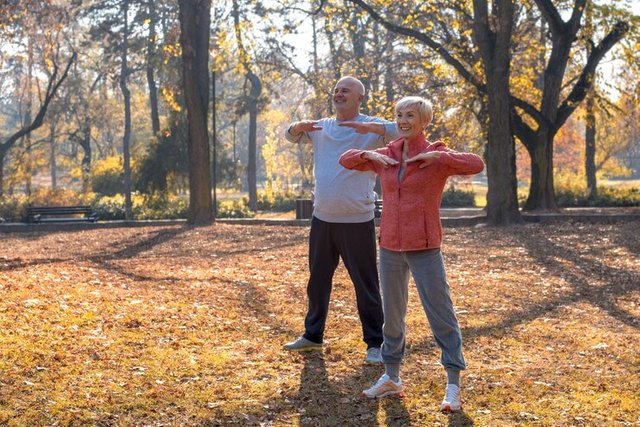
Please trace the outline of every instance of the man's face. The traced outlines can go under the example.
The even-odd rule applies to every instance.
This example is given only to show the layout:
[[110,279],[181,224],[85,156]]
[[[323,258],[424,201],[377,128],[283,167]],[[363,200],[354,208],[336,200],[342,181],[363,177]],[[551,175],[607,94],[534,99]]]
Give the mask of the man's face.
[[359,110],[360,104],[364,98],[360,91],[359,85],[354,80],[345,79],[337,83],[334,89],[333,100],[333,104],[336,110],[344,114],[357,114]]

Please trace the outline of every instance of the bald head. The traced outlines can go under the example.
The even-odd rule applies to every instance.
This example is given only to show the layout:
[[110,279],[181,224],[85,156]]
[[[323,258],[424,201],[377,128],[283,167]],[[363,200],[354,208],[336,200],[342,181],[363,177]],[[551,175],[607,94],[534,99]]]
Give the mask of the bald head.
[[350,76],[345,76],[341,78],[337,82],[336,86],[341,83],[345,83],[357,89],[357,92],[364,97],[365,93],[365,88],[363,83],[358,79],[354,77]]
[[365,89],[361,81],[351,76],[345,76],[338,80],[334,89],[333,98],[333,102],[336,112],[336,118],[339,120],[351,120],[358,116],[359,112],[360,106],[364,99]]

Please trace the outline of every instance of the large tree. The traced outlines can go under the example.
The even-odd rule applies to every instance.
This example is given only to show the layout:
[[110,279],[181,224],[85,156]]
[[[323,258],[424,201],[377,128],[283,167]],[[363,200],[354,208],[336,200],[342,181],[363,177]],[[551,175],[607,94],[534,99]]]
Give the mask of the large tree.
[[[575,0],[570,18],[566,22],[550,0],[535,0],[548,28],[551,47],[543,73],[542,92],[538,107],[522,99],[515,99],[513,112],[515,133],[526,148],[532,160],[531,184],[528,197],[524,209],[535,210],[557,209],[553,180],[553,140],[558,131],[583,100],[592,87],[596,68],[606,53],[622,38],[629,28],[625,21],[618,21],[598,44],[593,43],[586,62],[568,94],[562,100],[564,78],[572,53],[573,44],[581,27],[581,23],[587,0]],[[528,124],[527,118],[533,121],[535,125]]]
[[210,155],[207,125],[207,117],[209,101],[209,69],[208,64],[209,54],[210,14],[211,0],[180,0],[179,4],[181,33],[180,40],[182,51],[183,88],[188,120],[188,145],[190,202],[187,221],[191,224],[198,225],[209,224],[214,218],[212,206],[210,160]]
[[[629,26],[625,21],[617,21],[599,43],[594,45],[586,62],[568,90],[563,85],[568,64],[572,53],[572,44],[577,36],[586,0],[574,0],[572,13],[567,22],[563,20],[558,10],[550,0],[535,0],[536,6],[549,29],[548,39],[551,46],[546,63],[542,62],[541,90],[539,100],[532,102],[527,98],[514,95],[513,85],[509,85],[510,99],[511,133],[524,144],[531,158],[532,174],[529,196],[525,207],[529,209],[556,209],[553,187],[553,137],[582,100],[593,83],[595,69],[605,54],[624,36]],[[488,124],[506,119],[494,116],[497,112],[489,107],[493,92],[491,65],[487,60],[491,56],[497,59],[502,54],[485,48],[494,45],[506,34],[505,23],[499,18],[508,3],[501,0],[492,1],[491,14],[483,13],[487,7],[486,0],[473,2],[473,21],[472,26],[476,49],[480,51],[484,72],[483,79],[479,78],[474,63],[468,61],[453,45],[437,41],[434,35],[436,30],[449,24],[444,20],[417,31],[409,24],[395,24],[392,20],[377,13],[368,3],[361,0],[351,0],[377,19],[388,29],[419,41],[435,51],[484,97],[489,115]],[[509,213],[505,218],[507,223],[518,215],[511,201],[513,192],[510,188],[507,194],[488,201],[488,212],[498,212],[506,207]],[[491,177],[492,163],[499,157],[510,159],[512,150],[497,153],[491,149],[497,145],[491,138],[488,128],[488,164],[489,186],[497,184]],[[515,186],[515,178],[510,171],[499,171],[501,184]],[[489,214],[489,222],[505,223],[500,215]],[[451,9],[464,12],[464,5],[450,2]],[[460,34],[462,40],[465,29],[458,28],[447,32]],[[511,62],[513,52],[507,51],[507,59]],[[510,37],[507,44],[511,47],[514,43]],[[520,20],[526,24],[530,29],[530,21]],[[507,26],[513,27],[515,21]],[[500,209],[494,203],[500,203]],[[517,16],[512,14],[512,21]]]
[[67,77],[71,66],[77,57],[75,51],[70,57],[62,72],[61,73],[59,67],[54,61],[52,64],[52,69],[49,75],[47,85],[42,98],[41,103],[34,117],[26,123],[18,130],[3,141],[0,142],[0,197],[3,197],[3,184],[4,178],[3,174],[4,166],[4,161],[9,151],[21,138],[42,126],[48,109],[60,86]]
[[489,191],[487,197],[487,222],[492,225],[507,225],[521,221],[517,202],[515,164],[515,150],[510,117],[512,107],[509,88],[510,64],[510,46],[513,22],[514,7],[511,0],[495,0],[490,13],[486,0],[474,0],[473,32],[481,57],[483,72],[482,77],[469,68],[474,64],[466,64],[451,53],[443,44],[438,42],[427,33],[393,23],[379,14],[368,4],[361,0],[350,0],[365,10],[377,21],[381,23],[389,30],[417,40],[435,51],[483,96],[488,117],[487,130],[488,141],[486,156]]

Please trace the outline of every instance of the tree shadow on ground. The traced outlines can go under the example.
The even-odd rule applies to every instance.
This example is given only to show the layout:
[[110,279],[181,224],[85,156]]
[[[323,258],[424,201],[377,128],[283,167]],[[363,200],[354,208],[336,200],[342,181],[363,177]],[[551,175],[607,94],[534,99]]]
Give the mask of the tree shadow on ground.
[[174,239],[180,235],[195,228],[191,226],[183,226],[175,228],[158,230],[156,233],[138,242],[131,244],[124,242],[119,245],[123,247],[122,249],[109,253],[101,254],[88,257],[86,258],[92,261],[97,262],[109,260],[115,260],[133,258],[141,253],[149,250],[166,242]]
[[[544,315],[548,315],[561,307],[582,302],[588,303],[605,311],[613,318],[631,327],[640,328],[639,319],[621,308],[616,303],[616,299],[637,290],[640,282],[640,273],[607,265],[600,261],[587,257],[568,245],[560,245],[543,236],[532,237],[523,235],[519,235],[520,242],[527,250],[530,257],[541,267],[547,268],[548,274],[563,278],[572,291],[567,294],[562,294],[553,299],[530,305],[523,310],[512,315],[498,324],[466,331],[470,337],[489,334],[503,330],[507,330],[517,324],[529,322]],[[604,285],[594,285],[594,282],[602,282]],[[567,268],[568,263],[573,268]]]
[[128,239],[118,242],[112,242],[110,247],[124,247],[122,249],[110,252],[109,247],[101,248],[105,252],[98,254],[77,256],[61,257],[60,253],[64,248],[57,249],[56,257],[44,258],[32,260],[25,260],[20,257],[12,259],[4,259],[0,264],[0,271],[9,271],[22,269],[40,265],[44,265],[60,263],[72,261],[88,261],[98,265],[103,264],[108,264],[108,268],[112,270],[114,266],[109,261],[132,258],[143,252],[168,241],[172,240],[193,227],[184,226],[183,227],[159,230],[149,237],[137,242],[131,244],[127,242]]
[[352,396],[346,395],[335,387],[328,378],[324,355],[319,351],[300,353],[304,360],[304,366],[301,372],[298,394],[292,398],[300,416],[300,426],[306,427],[327,426],[354,425],[369,427],[379,427],[376,417],[378,410],[377,402],[363,402],[359,396]]
[[[323,353],[317,351],[300,353],[304,361],[304,366],[300,375],[300,384],[297,394],[283,397],[285,404],[280,403],[273,406],[289,411],[297,412],[300,426],[307,427],[355,426],[370,427],[391,426],[395,427],[411,425],[410,416],[402,400],[394,398],[375,400],[368,399],[360,394],[360,386],[364,378],[366,383],[373,383],[380,374],[380,366],[364,366],[359,374],[339,380],[340,384],[332,382],[327,372],[325,357]],[[377,420],[380,410],[384,411],[386,420],[383,424]],[[279,418],[278,414],[271,414],[271,417]]]
[[[618,224],[613,228],[611,235],[617,246],[624,247],[631,253],[638,255],[640,254],[640,239],[636,237],[640,236],[640,221],[631,221]],[[636,238],[629,238],[632,236]]]
[[463,408],[459,411],[448,414],[448,427],[464,427],[473,426],[474,422],[464,410]]
[[[555,293],[556,297],[528,304],[521,310],[514,312],[500,322],[481,326],[463,328],[463,339],[470,340],[483,336],[506,335],[510,329],[517,325],[527,323],[544,316],[548,316],[563,307],[582,302],[588,303],[605,311],[613,318],[636,329],[640,328],[640,319],[618,306],[616,299],[637,291],[640,280],[640,273],[607,265],[600,261],[587,257],[568,245],[561,245],[541,235],[531,236],[527,234],[514,234],[536,264],[547,269],[547,274],[562,278],[571,289],[571,292]],[[423,348],[431,340],[430,336],[416,345]],[[597,281],[604,283],[603,285],[592,285]],[[568,263],[573,268],[567,268]]]

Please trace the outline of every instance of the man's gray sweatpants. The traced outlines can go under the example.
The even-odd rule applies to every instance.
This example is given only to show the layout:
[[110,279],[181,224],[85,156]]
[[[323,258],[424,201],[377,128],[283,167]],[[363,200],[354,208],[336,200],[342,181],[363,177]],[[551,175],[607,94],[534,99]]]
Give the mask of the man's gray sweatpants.
[[442,352],[441,362],[445,369],[463,370],[466,366],[462,352],[462,340],[461,333],[450,296],[443,260],[440,249],[400,252],[380,248],[380,282],[383,298],[384,324],[383,328],[384,342],[382,348],[382,357],[386,364],[397,364],[401,362],[404,354],[405,347],[409,273],[413,276],[425,312],[435,339]]

